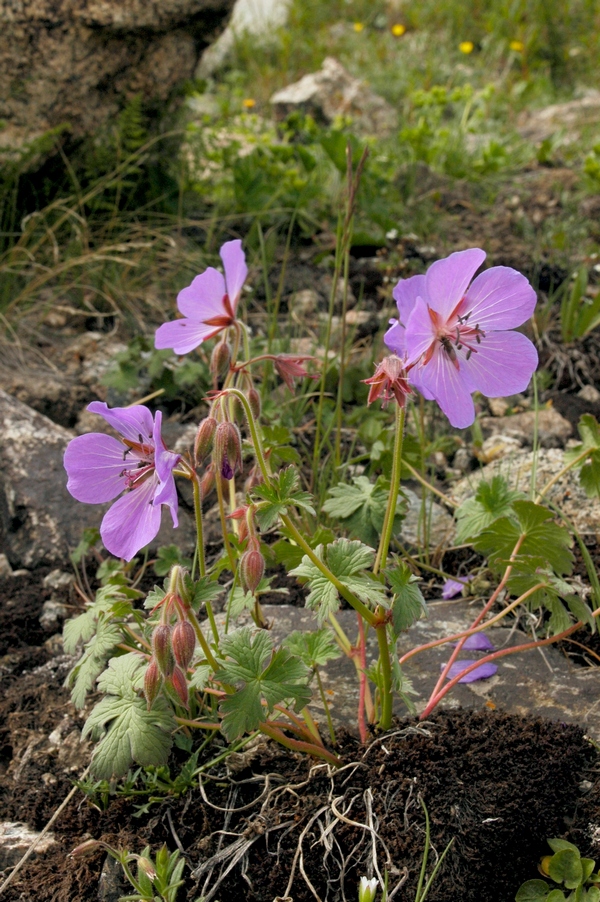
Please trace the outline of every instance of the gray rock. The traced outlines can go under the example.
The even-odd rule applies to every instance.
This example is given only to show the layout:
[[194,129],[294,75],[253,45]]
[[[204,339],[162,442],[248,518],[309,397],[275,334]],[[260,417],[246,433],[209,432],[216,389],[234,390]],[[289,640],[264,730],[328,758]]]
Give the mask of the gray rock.
[[[484,436],[507,436],[515,438],[523,445],[532,445],[536,421],[536,413],[532,411],[525,411],[509,416],[481,417],[480,423]],[[573,430],[570,422],[563,417],[552,407],[537,411],[537,423],[539,441],[542,447],[564,447],[567,440],[571,437]]]
[[145,101],[165,102],[174,87],[193,77],[201,49],[231,10],[234,0],[11,0],[0,5],[0,81],[4,87],[0,101],[0,116],[5,122],[0,142],[4,148],[17,148],[50,129],[67,123],[74,137],[93,133],[115,116],[123,102],[140,93]]
[[[498,659],[498,673],[490,679],[455,686],[440,703],[440,708],[464,707],[471,708],[496,707],[513,714],[531,714],[582,725],[595,740],[600,740],[600,709],[597,702],[600,689],[600,673],[597,668],[576,667],[558,650],[550,646],[541,650],[528,650]],[[480,604],[461,600],[429,603],[429,619],[420,621],[399,638],[398,646],[400,655],[419,645],[457,633],[469,627],[480,609]],[[354,665],[346,656],[328,663],[321,674],[335,724],[355,728],[358,697],[358,684]],[[440,666],[448,660],[452,647],[446,645],[419,653],[405,663],[403,673],[412,682],[412,699],[418,712],[423,711],[440,674]],[[313,630],[317,628],[316,616],[306,609],[289,606],[264,606],[263,610],[272,627],[271,632],[277,644],[294,630]],[[496,648],[517,647],[532,639],[519,630],[497,627],[485,631]],[[344,609],[335,616],[352,642],[357,638],[356,613]],[[377,641],[373,630],[369,632],[367,657],[369,666],[377,657]],[[397,698],[394,710],[401,717],[408,712],[401,700]],[[482,653],[465,651],[460,657],[464,659],[477,659]],[[321,703],[316,698],[312,706],[319,712]],[[217,620],[221,628],[225,615],[217,615]],[[320,712],[319,722],[324,723],[324,713]]]
[[34,856],[39,856],[55,845],[56,841],[52,833],[48,833],[40,838],[41,834],[31,829],[24,823],[5,821],[0,823],[0,871],[15,866],[31,846],[33,842],[37,841]]
[[408,501],[408,511],[401,528],[401,540],[415,546],[423,546],[427,539],[429,547],[447,546],[452,543],[455,533],[455,523],[453,517],[440,505],[430,498],[424,506],[420,497],[410,489],[403,486],[402,490]]
[[[78,544],[84,527],[99,526],[103,514],[110,505],[87,505],[77,501],[66,491],[66,477],[63,465],[63,453],[73,434],[0,390],[0,421],[3,425],[0,453],[0,544],[12,567],[33,567],[42,563],[59,563],[67,560],[69,551]],[[194,531],[192,519],[185,510],[180,510],[180,528],[175,532],[170,526],[170,517],[164,516],[162,527],[152,547],[177,542],[188,555],[194,546]]]
[[300,110],[311,115],[319,121],[330,125],[338,116],[351,117],[357,130],[369,135],[385,136],[393,132],[398,126],[398,118],[396,110],[382,98],[370,90],[366,84],[353,76],[334,58],[327,56],[320,71],[305,76],[297,82],[275,93],[270,100],[276,116],[282,119],[296,110]]
[[203,52],[196,73],[196,78],[207,78],[223,65],[238,39],[246,35],[252,36],[254,45],[260,45],[267,42],[275,30],[286,24],[291,0],[236,0],[229,24],[225,30],[215,42]]
[[13,575],[13,571],[6,555],[4,554],[0,554],[0,578],[4,578]]
[[[529,494],[534,457],[533,453],[520,450],[488,464],[479,471],[474,472],[454,485],[451,494],[452,499],[460,504],[467,498],[475,495],[479,482],[483,479],[490,481],[495,475],[502,475],[507,481],[510,488]],[[546,497],[547,501],[556,504],[572,522],[577,530],[582,534],[600,534],[600,503],[597,498],[589,499],[579,484],[578,472],[569,471],[551,487]],[[537,453],[536,468],[536,487],[539,492],[564,466],[564,453],[558,449],[542,449]]]
[[43,604],[41,613],[39,617],[39,622],[43,630],[49,633],[53,633],[57,631],[65,620],[70,616],[71,612],[70,608],[56,599],[52,598]]

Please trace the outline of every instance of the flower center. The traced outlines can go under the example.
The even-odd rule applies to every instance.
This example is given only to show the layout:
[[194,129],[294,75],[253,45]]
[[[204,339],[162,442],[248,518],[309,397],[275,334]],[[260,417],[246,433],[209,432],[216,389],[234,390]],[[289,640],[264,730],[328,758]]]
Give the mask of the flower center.
[[435,337],[425,356],[427,362],[432,358],[437,341],[441,344],[443,350],[456,368],[460,369],[457,351],[466,349],[465,359],[469,359],[473,353],[477,353],[477,348],[485,334],[478,324],[472,325],[469,321],[472,312],[460,313],[465,305],[465,298],[462,298],[445,322],[437,312],[428,307],[429,314]]
[[131,454],[130,458],[132,465],[131,467],[126,467],[122,470],[120,475],[126,478],[126,490],[132,490],[142,484],[155,471],[155,450],[153,446],[144,443],[141,434],[137,443],[127,439],[122,439],[126,447],[123,457],[125,462]]

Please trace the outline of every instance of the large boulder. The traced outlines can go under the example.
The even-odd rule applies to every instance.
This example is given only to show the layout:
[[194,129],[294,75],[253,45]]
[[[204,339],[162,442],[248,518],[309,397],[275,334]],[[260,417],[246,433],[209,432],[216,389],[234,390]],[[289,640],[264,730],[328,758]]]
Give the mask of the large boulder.
[[[0,420],[2,427],[0,442],[0,548],[13,567],[34,567],[40,564],[66,562],[69,552],[79,543],[84,527],[98,527],[103,514],[110,505],[92,505],[79,503],[67,492],[63,458],[65,447],[74,434],[0,390]],[[179,509],[179,530],[173,531],[170,517],[164,511],[161,530],[152,544],[153,548],[175,542],[188,554],[194,549],[194,522],[184,509]]]
[[68,123],[73,137],[91,134],[108,121],[127,100],[138,94],[147,102],[164,102],[175,86],[193,77],[201,52],[220,28],[233,6],[233,0],[3,0],[0,7],[0,118],[5,123],[0,135],[0,146],[17,148],[46,131]]

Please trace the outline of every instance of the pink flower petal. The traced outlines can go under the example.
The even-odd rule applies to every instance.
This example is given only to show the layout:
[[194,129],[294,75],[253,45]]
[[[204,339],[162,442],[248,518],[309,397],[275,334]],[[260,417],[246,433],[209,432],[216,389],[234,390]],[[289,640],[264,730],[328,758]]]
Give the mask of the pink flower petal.
[[121,475],[127,465],[124,461],[124,452],[128,449],[120,442],[109,435],[92,433],[74,438],[67,446],[64,456],[64,465],[68,475],[67,489],[74,498],[85,503],[101,503],[112,500],[126,488],[126,477]]
[[432,344],[437,342],[435,331],[425,299],[418,298],[406,324],[406,351],[409,364],[418,360],[428,351]]
[[445,581],[442,591],[442,598],[448,600],[460,595],[463,589],[473,578],[473,576],[469,575],[460,580],[461,579],[452,579],[450,578]]
[[224,244],[221,248],[220,253],[224,266],[227,291],[234,313],[236,312],[241,290],[248,273],[248,269],[245,260],[245,255],[242,249],[242,244],[241,240],[234,240]]
[[153,497],[157,487],[158,479],[155,475],[132,491],[128,492],[115,502],[103,518],[100,530],[103,543],[109,552],[116,557],[122,557],[129,562],[138,551],[155,538],[160,528],[162,511],[161,507],[153,505]]
[[[462,645],[462,650],[467,650],[489,651],[494,650],[495,646],[493,644],[485,634],[480,632],[481,633],[476,633],[468,637]],[[453,643],[455,646],[459,643]]]
[[[460,683],[468,683],[483,679],[487,679],[496,674],[498,667],[492,663],[485,663],[476,668],[458,681]],[[453,679],[469,667],[477,662],[473,660],[461,660],[453,663],[450,668],[447,675],[447,679]],[[440,665],[442,671],[445,665]]]
[[446,258],[433,263],[426,274],[426,299],[432,308],[442,315],[447,318],[465,294],[472,277],[485,260],[486,255],[484,251],[478,248],[472,248],[467,250],[453,253]]
[[465,428],[471,425],[475,418],[475,410],[471,394],[474,389],[469,374],[462,369],[457,369],[440,344],[435,348],[432,358],[426,366],[418,366],[409,372],[409,381],[416,386],[416,381],[419,380],[421,384],[435,400],[455,428]]
[[413,309],[418,297],[426,298],[426,279],[425,275],[417,275],[407,279],[401,279],[396,285],[393,290],[393,296],[398,308],[400,322],[405,325]]
[[220,332],[221,328],[204,324],[191,319],[179,319],[160,325],[155,334],[155,348],[160,349],[172,349],[177,355],[184,355],[199,346],[202,342],[211,338]]
[[153,418],[149,409],[142,405],[136,405],[126,408],[115,408],[109,409],[105,402],[94,401],[88,405],[87,410],[100,415],[115,429],[132,442],[139,443],[140,437],[143,444],[154,444],[152,439],[154,424]]
[[180,312],[194,322],[203,322],[216,316],[225,315],[223,299],[227,291],[224,276],[213,267],[209,267],[202,273],[195,277],[190,285],[180,291],[177,297],[177,305]]
[[485,335],[477,349],[468,360],[461,361],[461,372],[467,373],[474,388],[489,397],[497,397],[515,394],[526,389],[538,363],[538,354],[533,344],[523,334],[516,332],[492,332]]
[[483,331],[512,329],[519,326],[532,316],[536,303],[536,293],[523,275],[512,268],[500,266],[485,271],[476,278],[466,292],[468,308],[471,312],[469,323],[474,326],[478,325]]
[[406,352],[406,333],[405,326],[401,324],[398,320],[390,320],[391,328],[384,334],[384,342],[388,348],[402,358]]

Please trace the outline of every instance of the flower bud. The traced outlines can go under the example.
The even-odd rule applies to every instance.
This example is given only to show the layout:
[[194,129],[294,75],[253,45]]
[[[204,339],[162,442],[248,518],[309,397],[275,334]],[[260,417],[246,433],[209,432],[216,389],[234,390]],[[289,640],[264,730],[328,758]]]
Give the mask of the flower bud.
[[215,469],[213,464],[211,463],[205,471],[200,481],[201,498],[207,497],[213,489],[215,485]]
[[171,675],[175,664],[171,642],[171,628],[166,624],[159,624],[154,630],[152,637],[152,643],[153,653],[162,676],[167,677]]
[[264,480],[260,469],[258,465],[254,465],[251,469],[246,480],[244,484],[244,490],[247,494],[255,487],[261,484]]
[[88,839],[78,845],[70,852],[70,856],[76,857],[90,853],[95,851],[99,848],[104,848],[105,844],[98,840],[94,839]]
[[190,622],[186,620],[181,620],[176,623],[172,632],[172,647],[176,662],[185,672],[192,660],[196,643],[196,636],[193,628]]
[[225,479],[229,480],[233,478],[236,470],[241,470],[242,460],[242,444],[240,431],[234,424],[226,421],[218,425],[215,434],[213,456],[216,469]]
[[180,667],[175,666],[172,674],[169,678],[169,683],[177,695],[183,706],[188,707],[188,685],[186,677]]
[[214,346],[211,356],[210,367],[210,372],[215,382],[222,376],[226,374],[229,368],[231,360],[231,350],[226,340],[222,340]]
[[209,416],[200,423],[196,437],[194,449],[194,455],[195,459],[198,464],[202,463],[212,450],[214,437],[217,426],[217,421],[214,417]]
[[248,592],[255,593],[264,574],[265,568],[265,561],[263,555],[257,549],[252,549],[246,551],[242,556],[239,563],[240,579],[243,589]]
[[257,419],[260,417],[261,409],[261,403],[260,396],[256,389],[253,387],[249,389],[247,396],[250,408],[255,419]]
[[142,872],[153,882],[157,879],[157,872],[154,866],[150,860],[141,854],[140,856],[136,856],[138,869]]
[[152,658],[149,663],[144,678],[144,694],[146,699],[148,711],[150,710],[160,690],[162,679],[156,659]]
[[363,876],[360,878],[359,889],[359,902],[374,902],[378,886],[378,882],[377,878],[371,878],[370,880]]

